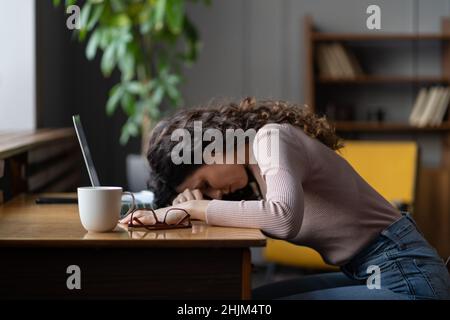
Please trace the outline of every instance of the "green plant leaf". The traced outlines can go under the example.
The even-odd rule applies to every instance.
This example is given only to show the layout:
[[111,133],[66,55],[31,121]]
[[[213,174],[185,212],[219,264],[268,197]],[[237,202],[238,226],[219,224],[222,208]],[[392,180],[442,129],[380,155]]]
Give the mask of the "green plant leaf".
[[118,60],[123,59],[126,53],[126,42],[120,41],[119,40],[116,44],[116,52],[117,58]]
[[133,95],[132,95],[127,92],[126,92],[122,95],[121,102],[122,110],[123,110],[125,114],[129,117],[132,117],[135,113],[135,103],[136,101]]
[[125,87],[127,92],[131,93],[132,94],[139,95],[143,94],[145,89],[142,83],[141,83],[137,81],[133,81],[126,83]]
[[127,52],[124,57],[119,59],[119,68],[122,74],[121,76],[122,80],[122,82],[128,82],[134,77],[135,71],[135,60],[134,55],[129,52]]
[[66,7],[76,4],[77,1],[75,0],[65,0],[65,5]]
[[169,28],[172,33],[177,35],[181,33],[182,28],[184,20],[184,0],[167,0],[167,7],[166,14],[167,24]]
[[154,0],[156,1],[155,10],[155,30],[158,31],[162,30],[164,26],[164,19],[166,8],[167,0]]
[[132,22],[130,18],[124,13],[120,14],[117,14],[112,17],[110,21],[110,25],[116,27],[121,28],[130,27],[132,24]]
[[121,98],[124,93],[124,91],[120,82],[119,84],[115,85],[110,91],[109,97],[106,108],[107,115],[111,116],[114,113]]
[[154,22],[153,6],[146,5],[141,11],[138,16],[138,22],[140,26],[140,33],[143,34],[149,33],[152,28],[153,30]]
[[[160,119],[161,115],[161,113],[158,107],[153,105],[150,103],[148,103],[148,105],[147,110],[149,115],[152,119],[156,120]],[[150,102],[151,100],[147,101]]]
[[111,43],[106,49],[103,54],[101,62],[101,69],[103,73],[105,76],[109,76],[114,68],[116,62],[115,59],[115,43]]
[[171,102],[173,107],[177,107],[181,105],[182,103],[182,98],[181,93],[177,90],[167,90],[167,94]]
[[121,12],[125,10],[126,8],[126,3],[129,1],[119,0],[109,0],[111,4],[111,6],[114,12]]
[[130,117],[122,128],[122,130],[120,140],[121,145],[125,145],[131,137],[136,137],[139,133],[140,132],[139,125],[141,124],[137,124],[131,116],[131,119]]
[[168,76],[165,82],[165,91],[173,104],[173,105],[177,106],[181,104],[181,94],[177,86],[180,82],[180,77],[175,75],[171,75],[169,76]]
[[152,91],[158,84],[158,82],[154,79],[150,81],[145,84],[145,91],[148,92]]
[[95,5],[91,16],[88,20],[86,28],[89,31],[91,31],[95,25],[99,20],[101,15],[102,15],[104,8],[104,4],[102,3],[100,3]]
[[130,135],[134,137],[138,135],[139,133],[139,124],[138,124],[134,122],[130,122],[129,125],[128,132],[129,130]]
[[100,29],[96,29],[91,35],[89,39],[88,43],[86,47],[86,51],[85,53],[88,60],[92,60],[95,57],[100,40],[101,36],[101,31]]
[[88,23],[90,16],[92,8],[92,3],[88,2],[84,4],[84,5],[81,9],[80,18],[80,22],[81,30],[87,30]]
[[[186,13],[186,0],[86,0],[79,3],[83,4],[80,18],[81,30],[73,32],[72,36],[77,36],[79,41],[87,41],[85,51],[87,59],[93,60],[100,50],[101,54],[100,69],[107,78],[117,66],[120,76],[120,82],[111,89],[106,106],[106,111],[108,115],[115,113],[120,103],[123,112],[127,115],[128,119],[122,128],[121,143],[125,143],[132,137],[138,135],[142,124],[142,117],[146,114],[156,121],[170,110],[162,110],[161,105],[167,100],[172,107],[178,106],[182,100],[180,89],[181,77],[183,70],[183,66],[196,60],[200,46],[198,31]],[[75,0],[52,0],[55,6],[65,3],[66,5],[78,3]],[[180,44],[185,44],[184,48],[179,52]],[[193,0],[192,2],[202,3],[202,0]]]
[[157,108],[163,100],[165,91],[163,86],[158,86],[154,91],[151,97],[152,104]]
[[179,75],[173,74],[171,74],[166,77],[166,83],[171,86],[175,87],[180,83],[181,79]]
[[127,125],[124,125],[121,130],[121,135],[119,140],[121,145],[126,145],[128,142],[130,138],[130,135],[126,126]]
[[99,38],[99,47],[104,50],[107,46],[109,41],[108,32],[109,34],[109,28],[107,27],[101,27],[97,29],[100,30],[101,30]]

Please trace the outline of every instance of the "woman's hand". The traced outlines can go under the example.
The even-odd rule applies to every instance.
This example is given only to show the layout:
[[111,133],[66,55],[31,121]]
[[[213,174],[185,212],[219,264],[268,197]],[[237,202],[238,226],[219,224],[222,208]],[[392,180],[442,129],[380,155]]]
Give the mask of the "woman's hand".
[[[184,216],[186,210],[191,217],[191,219],[202,220],[206,220],[206,209],[210,201],[211,200],[188,200],[173,206],[169,207],[161,208],[154,210],[159,221],[163,221],[165,215],[168,210],[173,209],[167,217],[166,223],[175,223]],[[138,210],[134,212],[133,217],[139,218],[142,223],[150,225],[155,224],[155,220],[153,215],[151,211],[145,210]],[[131,217],[131,213],[119,221],[119,223],[129,224]],[[177,209],[184,209],[182,210],[175,210]]]
[[178,204],[192,200],[203,200],[203,196],[200,190],[198,189],[191,190],[189,189],[185,189],[182,193],[178,194],[174,200],[173,201],[172,205],[178,205]]

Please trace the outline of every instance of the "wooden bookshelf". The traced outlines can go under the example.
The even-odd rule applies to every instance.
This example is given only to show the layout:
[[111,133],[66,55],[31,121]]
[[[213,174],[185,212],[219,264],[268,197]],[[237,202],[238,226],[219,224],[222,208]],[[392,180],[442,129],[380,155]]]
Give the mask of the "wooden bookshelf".
[[329,41],[344,41],[342,42],[356,41],[360,42],[361,41],[427,41],[446,40],[450,40],[450,34],[413,34],[391,33],[376,34],[354,33],[326,33],[312,32],[312,41],[318,42]]
[[417,127],[402,123],[386,123],[368,122],[360,121],[356,122],[352,121],[339,121],[334,123],[336,130],[340,132],[394,132],[398,133],[419,132],[431,132],[429,133],[437,132],[441,132],[445,133],[450,132],[450,124],[446,123],[440,126],[435,126]]
[[[310,106],[313,110],[319,113],[323,113],[326,107],[317,103],[317,97],[323,93],[319,91],[324,87],[353,86],[363,86],[421,85],[425,86],[434,85],[450,85],[450,40],[450,18],[443,18],[442,23],[442,33],[412,34],[388,33],[373,34],[357,33],[322,33],[315,30],[311,16],[306,16],[304,26],[305,30],[306,66],[305,81],[306,89],[305,96],[306,104]],[[438,41],[442,42],[442,57],[440,57],[442,64],[442,75],[391,75],[369,74],[359,75],[355,77],[328,77],[319,75],[316,69],[316,46],[321,42],[345,42],[350,41],[354,42],[377,41],[381,41],[385,40],[394,41],[404,40],[415,41],[423,40]],[[353,123],[343,122],[336,124],[336,130],[342,132],[363,131],[384,132],[382,131],[413,132],[431,132],[448,131],[450,126],[450,121],[448,113],[443,124],[438,127],[415,128],[406,123],[402,124],[383,124],[354,121]]]
[[345,85],[350,84],[360,85],[377,84],[422,84],[426,85],[431,84],[450,84],[450,79],[446,77],[440,76],[411,76],[369,75],[365,75],[363,76],[358,76],[354,78],[334,78],[330,77],[318,76],[316,80],[319,84],[341,84]]

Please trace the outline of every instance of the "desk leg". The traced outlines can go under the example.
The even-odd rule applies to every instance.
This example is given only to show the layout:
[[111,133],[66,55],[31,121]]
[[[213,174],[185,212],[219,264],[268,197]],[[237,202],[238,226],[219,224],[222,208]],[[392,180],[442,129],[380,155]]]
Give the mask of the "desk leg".
[[251,298],[251,258],[250,249],[246,248],[242,250],[242,299],[245,300],[250,300]]

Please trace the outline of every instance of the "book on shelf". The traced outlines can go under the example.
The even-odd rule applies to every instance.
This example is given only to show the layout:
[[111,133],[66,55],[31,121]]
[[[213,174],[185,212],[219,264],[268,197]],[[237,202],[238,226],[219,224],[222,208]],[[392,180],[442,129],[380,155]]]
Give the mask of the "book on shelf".
[[325,48],[322,46],[318,46],[317,51],[317,64],[319,69],[319,73],[323,76],[328,77],[332,77],[331,64],[327,56]]
[[349,72],[347,69],[345,65],[345,61],[343,61],[339,51],[335,45],[336,44],[332,44],[328,46],[329,50],[328,49],[329,54],[332,58],[332,65],[333,65],[335,69],[335,73],[334,73],[336,77],[342,77],[347,78],[351,76],[349,76]]
[[347,55],[347,53],[342,45],[338,43],[334,43],[333,45],[332,43],[332,49],[333,47],[338,62],[337,62],[341,69],[342,74],[343,74],[348,78],[355,78],[356,76],[356,70],[354,70],[352,66],[349,58]]
[[353,52],[346,47],[342,46],[345,51],[347,56],[350,61],[350,62],[352,68],[355,72],[357,76],[365,75],[364,74],[364,72],[361,66],[361,65]]
[[355,78],[363,73],[362,69],[358,61],[352,52],[343,46],[341,43],[336,42],[329,44],[321,44],[317,46],[317,55],[316,59],[318,67],[319,73],[321,76],[339,79],[340,78]]
[[431,87],[429,91],[423,113],[419,115],[418,121],[417,122],[417,126],[422,127],[424,127],[431,122],[432,115],[435,110],[437,106],[440,94],[440,88],[436,87]]
[[425,106],[426,104],[428,93],[428,89],[426,88],[422,88],[419,92],[417,96],[411,113],[410,114],[409,119],[409,123],[412,125],[417,125],[421,113],[422,115]]
[[441,125],[444,119],[445,114],[450,101],[450,88],[446,87],[448,88],[443,89],[444,91],[441,97],[441,99],[438,105],[438,108],[436,113],[431,124],[437,126]]
[[438,126],[442,124],[450,101],[450,88],[438,86],[435,86],[430,88],[422,88],[419,92],[416,98],[411,112],[409,118],[409,123],[414,126],[420,127],[431,126]]

